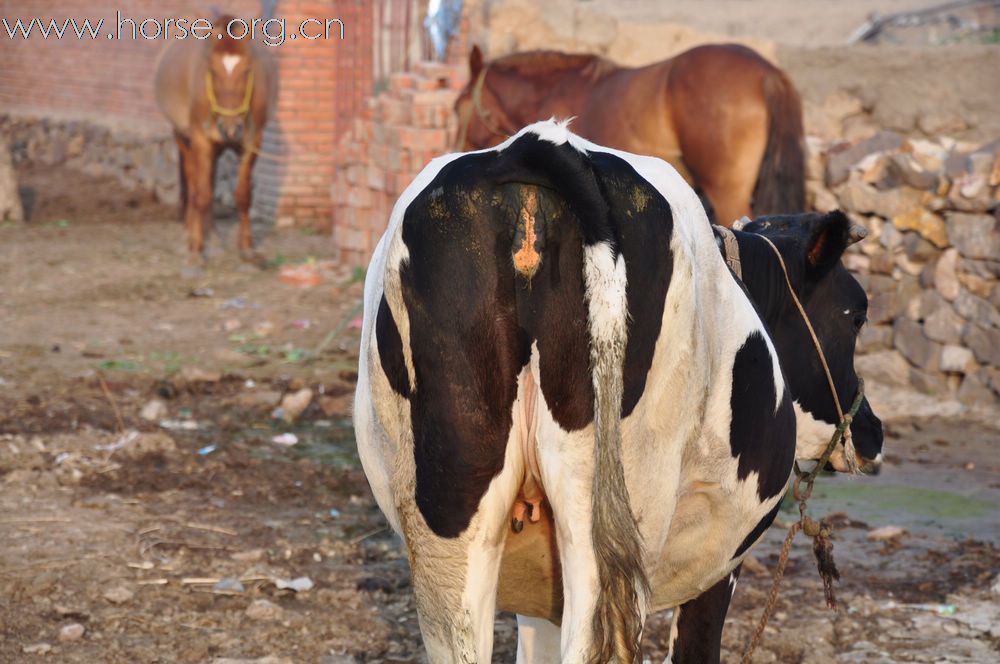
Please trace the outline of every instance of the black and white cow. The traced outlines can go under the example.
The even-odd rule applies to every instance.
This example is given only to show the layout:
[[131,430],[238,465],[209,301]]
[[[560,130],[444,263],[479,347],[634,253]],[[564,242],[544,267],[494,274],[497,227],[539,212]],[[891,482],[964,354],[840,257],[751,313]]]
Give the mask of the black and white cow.
[[[795,458],[817,458],[836,423],[831,395],[823,402],[825,379],[813,359],[772,270],[777,258],[760,252],[752,232],[737,233],[748,291],[726,267],[697,196],[671,167],[662,161],[599,147],[571,134],[563,123],[543,122],[526,128],[495,149],[438,158],[426,167],[399,199],[368,271],[355,417],[360,456],[377,501],[408,550],[422,635],[432,662],[489,662],[497,607],[519,613],[519,662],[634,662],[646,613],[676,606],[674,661],[718,661],[718,643],[734,577],[746,552],[773,521]],[[853,368],[854,327],[866,311],[865,296],[838,263],[850,235],[844,216],[807,217],[799,230],[782,219],[765,220],[755,229],[767,235],[769,224],[828,355],[842,403],[849,404],[858,385]],[[851,428],[859,454],[874,458],[881,448],[881,426],[866,404]],[[804,432],[796,451],[796,421]],[[791,369],[786,382],[778,358]]]

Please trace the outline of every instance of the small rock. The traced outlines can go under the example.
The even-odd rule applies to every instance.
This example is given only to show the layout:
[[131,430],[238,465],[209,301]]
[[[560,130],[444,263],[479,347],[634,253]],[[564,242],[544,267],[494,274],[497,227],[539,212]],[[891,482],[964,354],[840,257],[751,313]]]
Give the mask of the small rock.
[[935,287],[942,296],[950,302],[954,301],[958,296],[961,290],[957,275],[956,268],[959,255],[957,249],[952,247],[944,251],[938,261],[934,271],[934,281]]
[[827,160],[826,177],[827,186],[834,186],[845,181],[852,170],[866,157],[874,153],[896,150],[903,144],[904,140],[900,134],[889,131],[883,131],[867,139],[859,142],[842,151],[830,153]]
[[862,330],[858,338],[858,352],[863,353],[871,353],[875,351],[879,351],[891,349],[893,331],[891,327],[886,325],[866,325]]
[[893,225],[900,230],[914,230],[922,237],[937,247],[943,249],[949,245],[949,236],[944,221],[941,217],[927,210],[923,207],[915,207],[892,218]]
[[282,418],[286,421],[290,423],[294,422],[309,405],[313,397],[313,391],[309,388],[303,388],[295,392],[285,395],[281,402]]
[[139,415],[146,421],[158,421],[166,417],[168,413],[168,409],[166,403],[159,399],[152,399],[144,405]]
[[104,592],[103,597],[108,601],[114,604],[122,604],[128,602],[134,597],[134,593],[125,586],[117,586]]
[[861,177],[852,175],[839,191],[839,198],[842,207],[858,213],[875,214],[886,219],[894,219],[921,206],[924,201],[925,193],[918,190],[903,186],[884,191],[880,191],[864,182]]
[[960,402],[964,404],[978,404],[990,406],[994,406],[997,400],[992,390],[981,381],[977,374],[966,374],[958,391],[957,397]]
[[909,383],[909,366],[906,361],[897,351],[887,350],[856,357],[855,364],[857,372],[867,380],[895,387],[907,387]]
[[895,320],[894,327],[894,343],[897,350],[915,366],[927,370],[934,370],[940,352],[939,345],[927,338],[919,324],[902,317]]
[[22,646],[22,652],[26,654],[46,654],[52,650],[51,644],[43,642],[34,644]]
[[900,152],[890,155],[891,163],[900,180],[910,187],[927,191],[936,191],[938,184],[938,177],[936,173],[927,170],[910,154]]
[[924,319],[924,332],[930,340],[948,344],[958,344],[961,340],[962,333],[965,325],[965,320],[955,312],[953,308],[946,302],[942,301],[942,305]]
[[221,372],[202,369],[198,367],[187,366],[182,368],[179,374],[181,380],[188,383],[207,382],[212,383],[221,381]]
[[248,606],[245,612],[246,616],[254,620],[267,621],[276,621],[281,619],[284,614],[284,609],[270,601],[266,599],[257,599]]
[[954,301],[954,308],[956,312],[967,320],[985,326],[1000,327],[1000,312],[987,300],[962,289]]
[[59,634],[59,640],[65,642],[76,641],[82,638],[85,632],[85,629],[83,625],[79,623],[72,623],[61,627]]
[[952,345],[945,345],[942,349],[940,363],[940,369],[945,372],[962,373],[967,373],[970,369],[974,369],[976,365],[972,351],[965,347]]
[[981,259],[996,259],[1000,254],[1000,233],[996,229],[997,225],[996,220],[992,215],[984,214],[972,214],[960,212],[950,212],[946,214],[947,224],[947,238],[949,243],[954,246],[963,257]]
[[266,551],[260,548],[238,552],[231,553],[231,558],[238,561],[247,562],[256,562],[261,560],[266,556]]
[[979,362],[991,364],[1000,367],[1000,330],[988,329],[973,322],[965,326],[962,338],[963,344],[972,351]]
[[909,535],[906,530],[898,526],[889,525],[874,529],[870,531],[866,534],[866,539],[870,541],[889,541],[896,540]]
[[254,390],[240,393],[236,398],[236,403],[241,406],[248,408],[272,408],[280,402],[282,397],[280,392],[273,390]]

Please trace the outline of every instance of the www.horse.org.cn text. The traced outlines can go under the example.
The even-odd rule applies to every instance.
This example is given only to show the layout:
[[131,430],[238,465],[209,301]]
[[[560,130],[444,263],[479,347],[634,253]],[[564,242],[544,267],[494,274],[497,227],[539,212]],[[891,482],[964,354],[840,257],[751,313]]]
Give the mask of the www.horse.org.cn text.
[[345,24],[340,18],[310,18],[290,23],[285,18],[232,18],[217,32],[213,32],[213,20],[206,18],[191,19],[183,17],[134,19],[117,12],[114,23],[102,19],[86,19],[1,18],[0,22],[4,30],[0,36],[6,35],[9,40],[39,39],[56,42],[64,39],[121,41],[185,39],[207,40],[215,36],[220,40],[224,33],[235,39],[258,39],[267,46],[280,46],[289,41],[303,39],[308,41],[345,40]]

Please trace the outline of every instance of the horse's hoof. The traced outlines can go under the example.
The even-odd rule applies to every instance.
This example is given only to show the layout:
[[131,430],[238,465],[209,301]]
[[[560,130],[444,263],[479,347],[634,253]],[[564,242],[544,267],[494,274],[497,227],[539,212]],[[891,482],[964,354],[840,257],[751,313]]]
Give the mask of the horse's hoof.
[[251,250],[240,250],[240,256],[243,261],[262,269],[266,267],[267,263],[267,259],[261,254],[256,251],[251,249]]
[[204,256],[197,254],[190,254],[187,258],[184,265],[181,269],[182,278],[189,279],[196,279],[204,275],[206,263]]

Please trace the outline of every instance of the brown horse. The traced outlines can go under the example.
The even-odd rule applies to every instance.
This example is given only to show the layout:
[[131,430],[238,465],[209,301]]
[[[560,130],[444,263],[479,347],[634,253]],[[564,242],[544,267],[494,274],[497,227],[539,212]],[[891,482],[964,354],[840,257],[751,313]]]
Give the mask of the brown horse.
[[[221,16],[215,19],[211,37],[203,40],[192,38],[172,41],[160,58],[155,76],[155,92],[158,105],[172,126],[178,148],[181,183],[181,208],[185,223],[191,261],[198,264],[202,263],[206,229],[212,209],[215,166],[221,151],[232,148],[241,155],[234,199],[240,216],[238,246],[244,260],[259,260],[254,252],[249,213],[252,193],[251,173],[260,148],[264,128],[276,104],[277,86],[277,69],[275,59],[265,46],[248,39],[234,39],[226,29],[233,17]],[[237,21],[231,31],[238,35],[242,30]]]
[[601,145],[662,158],[672,164],[699,192],[710,214],[727,226],[740,217],[804,211],[805,205],[805,160],[801,100],[787,76],[755,52],[738,44],[698,46],[673,58],[639,68],[624,68],[598,56],[539,51],[512,54],[484,64],[482,52],[475,46],[470,54],[470,81],[455,103],[460,125],[455,146],[462,151],[493,146],[529,123],[552,117],[574,117],[572,131]]

